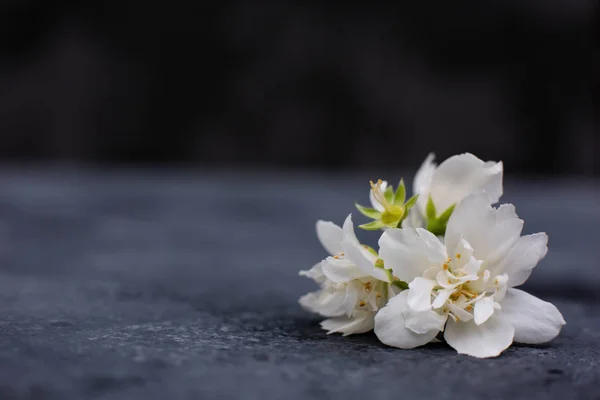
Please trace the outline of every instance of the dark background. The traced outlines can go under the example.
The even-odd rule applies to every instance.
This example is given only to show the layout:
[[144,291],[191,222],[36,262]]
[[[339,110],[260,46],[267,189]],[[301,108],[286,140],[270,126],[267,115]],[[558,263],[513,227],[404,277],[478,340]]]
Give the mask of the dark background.
[[439,159],[468,150],[485,159],[504,160],[512,174],[555,174],[600,176],[596,154],[600,149],[594,122],[592,95],[598,83],[593,50],[597,12],[594,0],[390,2],[380,6],[229,1],[208,6],[198,1],[141,2],[127,1],[50,1],[4,0],[0,6],[0,160],[12,162],[47,161],[109,165],[134,164],[168,164],[223,167],[278,167],[338,169],[416,168],[429,151],[436,151]]

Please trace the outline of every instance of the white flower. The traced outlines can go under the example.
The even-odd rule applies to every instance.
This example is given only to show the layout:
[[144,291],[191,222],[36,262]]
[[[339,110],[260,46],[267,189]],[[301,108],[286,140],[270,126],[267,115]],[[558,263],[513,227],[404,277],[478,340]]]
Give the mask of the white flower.
[[501,161],[497,163],[492,161],[484,162],[469,152],[450,157],[438,166],[433,162],[434,154],[429,155],[416,173],[413,186],[413,194],[418,194],[417,206],[405,221],[403,227],[420,227],[424,225],[423,220],[427,219],[427,209],[430,198],[435,212],[435,217],[438,217],[469,195],[483,192],[487,192],[491,205],[499,201],[503,191],[502,183],[503,173],[503,165]]
[[375,266],[379,256],[366,246],[361,245],[355,235],[350,214],[344,222],[343,229],[331,222],[318,221],[316,226],[318,237],[324,247],[331,255],[308,271],[301,271],[300,275],[307,276],[320,284],[321,289],[301,297],[299,301],[304,308],[328,318],[320,324],[329,333],[339,332],[347,335],[367,332],[373,329],[375,313],[398,291],[395,287],[389,284],[389,274],[383,268]]
[[557,307],[513,287],[524,283],[538,262],[547,253],[547,237],[544,232],[520,237],[523,221],[518,218],[513,205],[505,204],[496,209],[491,207],[487,194],[468,196],[457,206],[449,220],[444,243],[430,232],[422,228],[390,229],[385,231],[379,241],[380,256],[398,278],[409,283],[409,288],[391,300],[375,317],[375,332],[382,343],[401,348],[412,348],[427,344],[442,330],[446,342],[460,353],[478,357],[493,357],[498,355],[514,341],[531,344],[548,342],[557,336],[565,322]]

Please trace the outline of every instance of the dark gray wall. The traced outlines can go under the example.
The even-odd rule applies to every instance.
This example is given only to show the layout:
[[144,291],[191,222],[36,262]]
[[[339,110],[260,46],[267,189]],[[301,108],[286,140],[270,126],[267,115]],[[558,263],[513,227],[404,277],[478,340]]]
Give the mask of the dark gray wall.
[[0,6],[0,158],[6,160],[71,160],[93,162],[196,163],[212,165],[277,165],[332,168],[414,167],[433,149],[441,158],[460,151],[473,151],[485,159],[504,159],[515,173],[600,175],[595,153],[600,148],[594,127],[592,96],[598,81],[593,71],[595,2],[586,0],[556,1],[391,2],[381,6],[298,5],[292,2],[221,2],[209,7],[198,1],[140,2],[125,0],[79,2],[8,0]]

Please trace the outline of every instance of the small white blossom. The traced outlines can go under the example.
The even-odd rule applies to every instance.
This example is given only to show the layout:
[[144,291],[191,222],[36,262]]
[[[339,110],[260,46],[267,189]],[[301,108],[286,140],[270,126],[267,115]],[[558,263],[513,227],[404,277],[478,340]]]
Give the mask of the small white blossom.
[[399,227],[417,201],[417,196],[414,196],[406,201],[406,195],[405,186],[403,180],[400,181],[395,192],[392,186],[389,186],[387,182],[380,179],[376,182],[370,181],[371,190],[369,192],[370,201],[373,208],[367,208],[355,203],[355,205],[359,212],[368,217],[373,219],[374,221],[359,226],[359,228],[367,230],[375,230],[384,229],[390,227],[394,228]]
[[435,157],[433,153],[428,156],[415,175],[413,186],[413,194],[418,196],[417,207],[413,208],[407,219],[403,222],[403,227],[424,227],[427,219],[427,209],[429,201],[436,212],[435,217],[438,217],[469,195],[483,192],[487,193],[491,204],[498,202],[503,192],[502,182],[503,174],[503,162],[483,161],[472,154],[468,153],[453,156],[447,159],[438,166],[433,162]]
[[444,242],[423,228],[387,229],[379,240],[380,256],[398,278],[409,283],[409,288],[390,300],[375,318],[375,332],[382,343],[401,348],[413,348],[430,342],[443,330],[446,342],[460,353],[478,357],[493,357],[498,355],[514,341],[532,344],[548,342],[557,336],[565,321],[555,306],[515,288],[525,282],[538,262],[547,253],[547,237],[544,232],[520,237],[523,221],[518,218],[513,205],[505,204],[495,209],[490,206],[491,200],[486,193],[466,197],[456,208],[448,222]]
[[308,294],[300,298],[299,302],[306,309],[328,318],[320,324],[329,333],[339,332],[347,335],[368,332],[374,328],[374,317],[377,311],[386,304],[389,298],[396,294],[397,288],[390,284],[389,274],[381,267],[375,267],[378,258],[377,254],[366,246],[360,244],[354,232],[350,214],[346,219],[342,228],[331,222],[318,221],[316,226],[318,238],[325,249],[329,252],[330,256],[307,271],[301,271],[300,275],[308,277],[320,284],[320,290]]

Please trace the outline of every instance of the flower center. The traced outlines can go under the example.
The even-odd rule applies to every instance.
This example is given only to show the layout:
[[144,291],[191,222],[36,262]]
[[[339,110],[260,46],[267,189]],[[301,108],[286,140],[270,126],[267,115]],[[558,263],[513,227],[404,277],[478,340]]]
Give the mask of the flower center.
[[489,297],[488,304],[497,307],[496,300],[501,300],[506,290],[507,276],[503,275],[490,279],[490,272],[486,269],[480,271],[481,262],[469,255],[464,257],[460,254],[456,254],[455,259],[449,258],[439,269],[434,279],[437,283],[432,292],[434,299],[432,305],[433,309],[449,316],[455,321],[467,321],[473,319],[475,304],[484,298]]
[[355,288],[358,292],[358,297],[356,305],[357,309],[362,310],[369,310],[376,311],[385,305],[387,301],[388,292],[387,283],[374,279],[370,279],[358,280],[355,284]]

